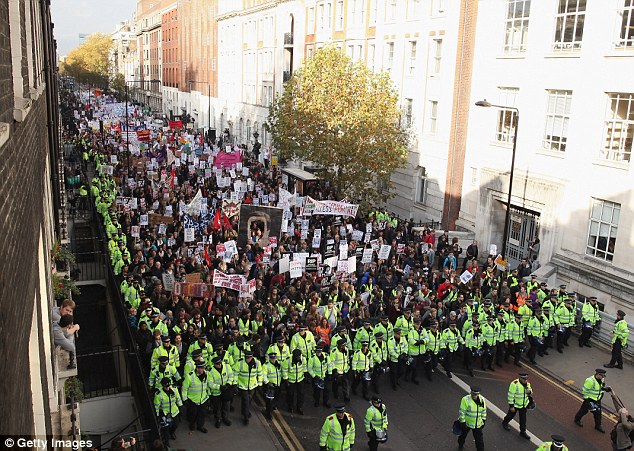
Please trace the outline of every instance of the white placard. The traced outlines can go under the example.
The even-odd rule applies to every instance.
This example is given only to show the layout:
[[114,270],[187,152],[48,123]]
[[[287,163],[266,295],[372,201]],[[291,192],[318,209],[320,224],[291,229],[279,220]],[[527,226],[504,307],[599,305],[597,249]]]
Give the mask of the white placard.
[[372,258],[373,252],[372,248],[365,248],[363,252],[362,260],[361,260],[364,264],[373,262],[372,261]]
[[291,279],[296,278],[300,278],[302,275],[302,262],[300,261],[291,261],[290,264],[290,275]]
[[468,283],[473,277],[473,274],[468,271],[466,271],[460,275],[460,281],[464,284]]
[[391,248],[391,246],[386,244],[382,245],[378,253],[378,259],[381,260],[387,260],[389,256]]
[[194,234],[195,229],[193,228],[185,228],[184,233],[184,241],[187,242],[193,242],[195,241]]
[[143,226],[149,225],[148,216],[149,215],[140,215],[140,220],[139,224]]

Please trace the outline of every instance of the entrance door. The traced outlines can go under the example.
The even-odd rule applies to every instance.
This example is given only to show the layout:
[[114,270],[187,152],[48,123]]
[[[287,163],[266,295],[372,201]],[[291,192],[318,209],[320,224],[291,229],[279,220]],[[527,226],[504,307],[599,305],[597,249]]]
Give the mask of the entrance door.
[[519,264],[522,258],[527,258],[529,254],[528,248],[531,242],[538,236],[539,228],[539,213],[511,206],[511,211],[509,229],[509,235],[507,243],[507,251],[509,263],[511,268],[516,268]]

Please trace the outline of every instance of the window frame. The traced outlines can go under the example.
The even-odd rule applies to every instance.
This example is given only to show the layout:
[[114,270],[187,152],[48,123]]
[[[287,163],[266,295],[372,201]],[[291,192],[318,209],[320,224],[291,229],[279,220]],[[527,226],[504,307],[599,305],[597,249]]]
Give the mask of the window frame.
[[[616,241],[618,237],[618,225],[620,217],[621,204],[615,202],[597,198],[591,198],[585,254],[591,257],[599,259],[608,262],[612,262],[614,258]],[[604,247],[600,247],[601,230],[604,226],[608,228],[607,238]],[[607,218],[602,217],[607,207],[611,217]],[[593,224],[596,224],[596,234],[592,239]],[[599,213],[599,218],[595,217],[595,208],[597,208]],[[618,211],[616,221],[614,223],[615,212]],[[612,246],[612,251],[609,250]],[[609,242],[613,239],[612,243]]]
[[[583,34],[585,23],[585,19],[587,4],[587,0],[559,0],[557,13],[555,15],[555,29],[552,48],[553,52],[573,52],[581,50],[583,41]],[[566,26],[570,18],[573,18],[574,24],[571,42],[566,39]],[[577,32],[579,28],[579,17],[581,21],[580,27],[581,31],[581,37],[577,42],[576,38]],[[574,12],[566,11],[573,2],[577,4]],[[583,2],[585,8],[581,11],[579,6]],[[560,13],[563,4],[565,11]],[[559,34],[561,41],[556,41]]]
[[[633,139],[634,131],[634,93],[608,92],[606,110],[604,122],[604,129],[601,150],[602,159],[610,161],[630,163],[634,149]],[[618,119],[619,105],[620,101],[627,102],[626,116],[622,119]],[[624,130],[626,135],[622,138],[614,139],[613,135],[623,133]],[[613,143],[618,140],[618,148],[615,152]],[[605,146],[609,136],[609,141],[611,145]],[[616,101],[615,108],[612,107],[614,99]],[[629,139],[629,149],[627,148],[628,144]]]
[[[617,30],[614,48],[618,50],[634,50],[634,0],[621,0],[623,6],[620,7],[618,11],[618,17],[621,19],[617,21]],[[629,28],[631,33],[628,39],[626,29]]]
[[408,62],[409,60],[408,71],[408,75],[414,75],[416,70],[417,50],[418,52],[417,46],[418,40],[408,40],[409,46],[409,55]]
[[[526,52],[530,20],[530,14],[531,0],[507,0],[506,5],[506,12],[504,34],[504,41],[503,50],[504,54],[521,54]],[[517,5],[521,3],[523,16],[516,16],[517,10]],[[515,45],[516,40],[514,39],[519,33],[519,45]],[[512,8],[513,16],[509,17],[511,10],[511,5],[515,6]],[[526,12],[528,8],[528,14]]]
[[431,76],[438,76],[441,74],[442,60],[442,54],[443,38],[433,38],[432,40],[433,50],[430,54],[433,64],[431,74]]
[[[566,151],[568,132],[571,116],[572,106],[572,100],[573,90],[568,90],[551,89],[547,91],[546,117],[544,135],[542,142],[542,147],[544,150],[562,153]],[[563,97],[564,109],[569,108],[568,112],[558,114],[556,110],[559,99]],[[561,135],[554,135],[556,122],[557,118],[561,118]],[[551,104],[555,107],[555,111],[551,113],[550,108]],[[551,117],[553,123],[548,124]],[[558,137],[558,140],[554,140],[553,137]],[[553,101],[551,103],[551,97],[553,97]],[[567,100],[570,99],[569,106]],[[552,133],[548,134],[549,130]]]
[[439,100],[428,100],[428,104],[429,108],[427,133],[430,135],[436,135],[438,131],[438,114]]

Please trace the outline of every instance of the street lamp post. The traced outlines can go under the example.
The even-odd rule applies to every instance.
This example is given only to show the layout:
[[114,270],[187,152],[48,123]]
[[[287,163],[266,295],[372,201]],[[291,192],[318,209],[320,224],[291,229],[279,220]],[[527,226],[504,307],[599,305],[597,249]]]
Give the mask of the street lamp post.
[[[503,235],[502,252],[501,254],[503,259],[507,260],[507,244],[509,233],[509,228],[511,208],[513,182],[517,140],[519,125],[519,121],[520,117],[518,108],[492,104],[485,100],[475,102],[476,106],[488,108],[492,107],[505,109],[514,111],[516,115],[515,118],[515,123],[513,141],[511,165],[509,179],[509,185],[507,201],[507,205]],[[510,127],[514,127],[512,123]]]
[[[200,81],[190,80],[187,82],[191,85],[192,84],[206,84],[208,89],[208,134],[211,129],[211,106],[210,87],[210,83],[207,81]],[[191,92],[191,88],[190,86],[190,90]]]

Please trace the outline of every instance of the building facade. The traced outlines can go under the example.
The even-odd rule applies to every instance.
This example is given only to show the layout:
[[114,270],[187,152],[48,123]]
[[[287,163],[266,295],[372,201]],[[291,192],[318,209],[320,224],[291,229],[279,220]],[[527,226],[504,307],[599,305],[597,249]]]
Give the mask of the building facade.
[[[0,249],[0,261],[5,262],[0,277],[0,304],[4,313],[0,318],[0,357],[4,363],[0,368],[0,395],[5,406],[17,406],[11,412],[0,416],[0,434],[41,437],[55,435],[67,439],[71,426],[64,393],[65,369],[58,362],[52,334],[51,310],[54,305],[53,299],[51,250],[56,239],[63,237],[64,223],[63,207],[60,200],[64,195],[59,150],[59,125],[56,54],[50,11],[48,3],[31,0],[0,0],[0,33],[4,38],[4,44],[0,50],[0,157],[2,176],[0,180],[0,233],[9,238]],[[78,438],[81,431],[75,428]]]
[[[542,265],[540,275],[568,285],[568,289],[587,296],[595,295],[613,314],[618,307],[633,314],[632,302],[634,275],[632,221],[634,176],[630,167],[634,129],[634,81],[630,75],[634,62],[634,4],[624,0],[589,2],[582,0],[492,0],[479,5],[466,161],[462,195],[460,222],[466,227],[473,227],[484,248],[495,243],[500,249],[504,224],[514,135],[518,129],[508,249],[511,265],[529,254],[528,246],[536,237],[541,241],[538,260]],[[474,103],[482,98],[503,108],[478,108]]]
[[125,57],[131,52],[131,45],[134,40],[133,27],[129,21],[125,21],[119,23],[111,35],[113,42],[113,48],[111,61],[114,74],[120,73],[124,75],[124,79],[128,80],[128,76]]

